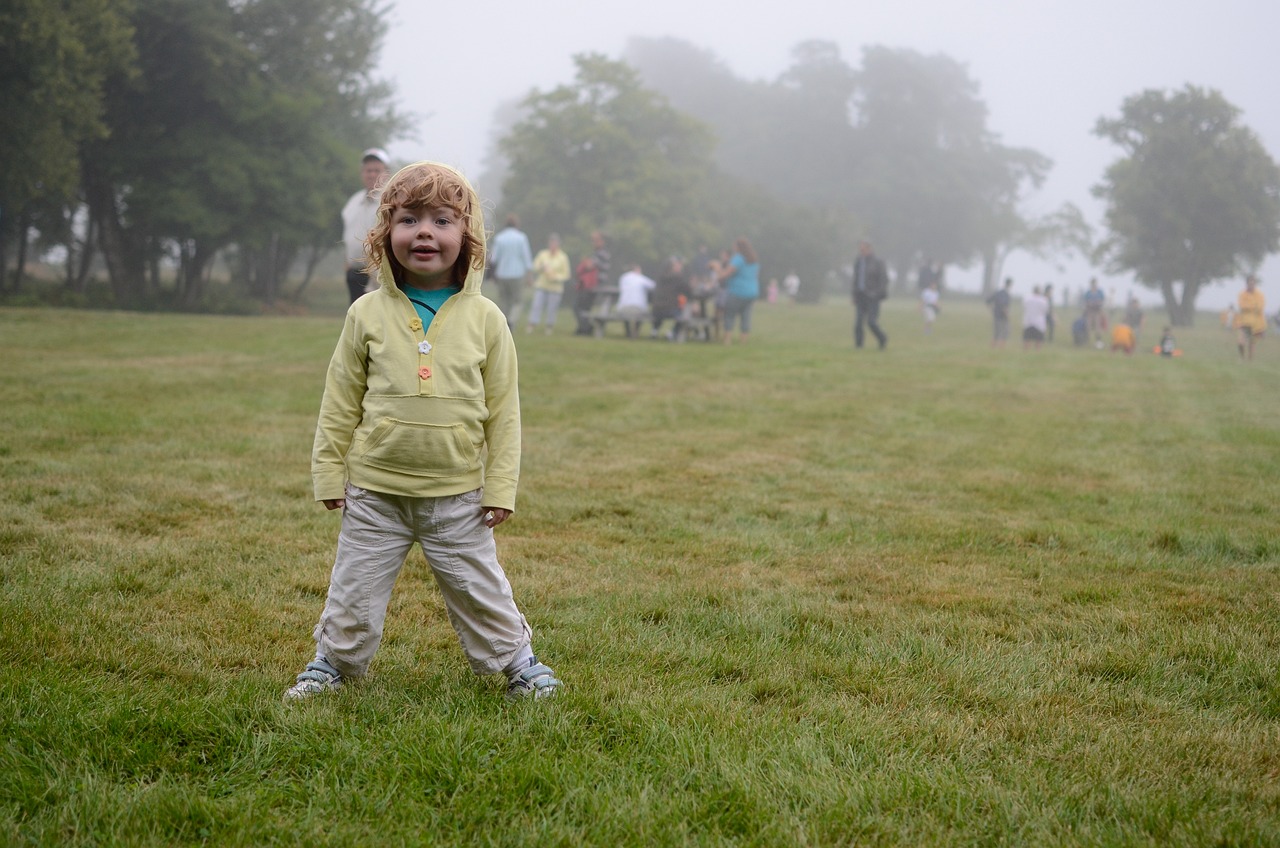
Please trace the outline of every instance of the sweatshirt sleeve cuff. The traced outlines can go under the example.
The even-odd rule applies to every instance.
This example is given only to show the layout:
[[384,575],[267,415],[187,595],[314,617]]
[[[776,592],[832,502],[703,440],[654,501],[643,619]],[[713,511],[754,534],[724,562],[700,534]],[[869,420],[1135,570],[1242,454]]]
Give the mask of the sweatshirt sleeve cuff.
[[515,481],[508,478],[494,477],[488,477],[485,481],[483,499],[483,505],[487,507],[495,507],[515,511],[516,489],[517,485]]

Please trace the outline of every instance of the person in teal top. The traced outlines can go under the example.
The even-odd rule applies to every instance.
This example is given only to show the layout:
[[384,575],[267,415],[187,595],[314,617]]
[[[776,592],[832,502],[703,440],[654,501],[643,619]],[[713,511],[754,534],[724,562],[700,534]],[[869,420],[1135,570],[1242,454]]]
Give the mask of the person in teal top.
[[753,304],[759,297],[759,266],[757,254],[747,237],[741,236],[735,242],[735,250],[727,267],[722,271],[721,278],[727,293],[723,319],[723,341],[730,345],[735,322],[739,327],[738,342],[746,342],[751,328],[751,316]]

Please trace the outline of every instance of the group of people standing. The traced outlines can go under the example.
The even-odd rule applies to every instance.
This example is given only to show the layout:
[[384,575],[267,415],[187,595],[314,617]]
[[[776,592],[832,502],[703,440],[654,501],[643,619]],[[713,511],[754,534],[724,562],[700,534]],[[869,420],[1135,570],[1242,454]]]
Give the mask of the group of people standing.
[[[715,260],[703,246],[690,261],[676,255],[667,259],[656,279],[647,275],[640,263],[630,263],[617,278],[616,288],[609,286],[612,261],[605,236],[599,231],[591,233],[592,251],[573,266],[561,247],[559,235],[551,234],[546,248],[535,255],[515,215],[508,215],[504,226],[489,243],[488,274],[497,288],[499,305],[513,329],[520,319],[524,287],[531,284],[533,291],[525,332],[539,328],[551,335],[566,288],[573,282],[573,309],[577,323],[575,335],[593,334],[591,315],[601,292],[616,293],[615,312],[622,317],[628,336],[639,336],[641,322],[647,318],[652,322],[652,337],[674,338],[691,317],[714,319],[716,334],[726,342],[746,340],[751,330],[752,307],[760,295],[758,256],[748,237],[740,237]],[[662,334],[668,320],[672,328]]]

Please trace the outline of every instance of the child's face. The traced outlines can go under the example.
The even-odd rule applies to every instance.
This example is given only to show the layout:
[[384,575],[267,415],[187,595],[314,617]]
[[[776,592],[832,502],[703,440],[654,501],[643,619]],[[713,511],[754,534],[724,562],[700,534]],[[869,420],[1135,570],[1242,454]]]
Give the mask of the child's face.
[[444,288],[451,284],[451,271],[459,256],[463,240],[462,219],[457,211],[447,206],[414,209],[398,206],[392,211],[390,241],[392,255],[404,270],[405,284],[426,290]]

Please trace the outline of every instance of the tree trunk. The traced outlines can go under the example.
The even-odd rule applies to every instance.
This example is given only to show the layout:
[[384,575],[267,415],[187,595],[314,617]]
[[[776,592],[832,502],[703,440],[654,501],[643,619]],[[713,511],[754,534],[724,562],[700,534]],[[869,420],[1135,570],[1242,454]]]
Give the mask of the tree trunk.
[[996,246],[984,247],[981,253],[982,263],[982,288],[981,293],[984,298],[994,292],[998,286],[999,277],[1003,263],[1003,254]]
[[20,218],[18,228],[18,248],[13,278],[12,290],[16,292],[20,290],[24,279],[25,267],[29,237],[29,221],[25,215]]
[[1174,282],[1163,280],[1160,284],[1160,289],[1171,325],[1181,327],[1189,327],[1193,325],[1195,312],[1195,300],[1201,284],[1195,282],[1183,282],[1181,295],[1176,291]]
[[117,307],[127,307],[137,302],[144,281],[145,265],[142,252],[133,244],[129,234],[120,219],[116,206],[113,186],[88,177],[85,181],[86,197],[92,215],[99,221],[98,244],[104,260]]
[[4,213],[4,210],[0,209],[0,293],[6,292],[8,287],[8,268],[7,261],[8,257],[7,250],[8,239],[6,230],[7,226],[7,218]]
[[96,219],[90,210],[87,217],[85,236],[80,253],[80,260],[74,276],[70,282],[72,291],[82,294],[86,291],[89,272],[92,266],[92,261],[95,254],[95,244],[98,228]]
[[300,300],[311,281],[315,271],[321,261],[331,249],[330,245],[315,244],[310,247],[305,266],[303,278],[300,284],[293,293],[292,297],[295,301]]

